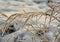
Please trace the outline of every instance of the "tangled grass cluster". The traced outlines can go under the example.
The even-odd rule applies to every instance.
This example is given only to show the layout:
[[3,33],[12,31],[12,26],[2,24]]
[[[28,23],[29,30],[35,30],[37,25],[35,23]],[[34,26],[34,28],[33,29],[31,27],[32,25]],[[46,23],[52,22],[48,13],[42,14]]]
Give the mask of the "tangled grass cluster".
[[[0,25],[0,36],[3,37],[6,35],[10,34],[10,33],[13,33],[18,30],[17,30],[12,29],[14,26],[13,25],[10,25],[12,22],[15,22],[16,24],[18,24],[18,22],[16,22],[16,19],[18,19],[19,21],[25,21],[23,23],[19,23],[21,27],[20,28],[23,28],[21,31],[25,33],[27,32],[31,32],[34,35],[32,36],[32,42],[36,42],[35,36],[40,36],[43,35],[44,36],[44,39],[43,40],[40,40],[40,42],[50,42],[49,39],[46,38],[46,32],[48,31],[48,28],[50,25],[52,25],[52,21],[57,21],[58,23],[60,23],[60,9],[59,9],[60,5],[57,4],[54,4],[54,3],[48,3],[48,5],[51,9],[44,13],[44,12],[27,12],[25,10],[23,10],[24,11],[24,13],[16,13],[8,17],[7,15],[4,14],[4,13],[0,13],[0,16],[3,16],[6,17],[7,19],[4,20],[4,23]],[[59,39],[57,35],[54,42],[60,42],[60,38]],[[59,28],[59,26],[60,24],[59,24],[56,27]],[[6,41],[9,42],[9,39],[12,39],[10,38]],[[32,23],[32,21],[35,22],[35,24]],[[14,41],[14,42],[17,42],[18,40]],[[22,41],[25,42],[25,39]],[[17,38],[14,38],[17,39]],[[19,29],[20,30],[20,29]],[[59,34],[58,34],[59,35]]]

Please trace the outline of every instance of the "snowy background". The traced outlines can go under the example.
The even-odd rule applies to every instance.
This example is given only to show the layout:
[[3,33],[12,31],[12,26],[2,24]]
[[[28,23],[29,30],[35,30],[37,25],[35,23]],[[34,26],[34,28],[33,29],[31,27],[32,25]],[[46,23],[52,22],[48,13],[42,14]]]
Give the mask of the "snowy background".
[[9,14],[13,13],[11,14],[15,13],[20,12],[18,13],[23,12],[23,8],[25,11],[41,11],[45,10],[43,11],[47,10],[47,4],[46,6],[47,0],[0,0],[0,12],[3,12],[7,14]]
[[[10,13],[8,12],[12,13],[17,12],[23,12],[23,9],[27,11],[38,11],[36,10],[41,11],[42,11],[45,10],[43,11],[47,10],[47,5],[46,5],[48,1],[49,0],[0,0],[0,12]],[[56,3],[60,3],[60,0],[52,0],[52,2]],[[41,10],[41,9],[42,9],[43,10]]]

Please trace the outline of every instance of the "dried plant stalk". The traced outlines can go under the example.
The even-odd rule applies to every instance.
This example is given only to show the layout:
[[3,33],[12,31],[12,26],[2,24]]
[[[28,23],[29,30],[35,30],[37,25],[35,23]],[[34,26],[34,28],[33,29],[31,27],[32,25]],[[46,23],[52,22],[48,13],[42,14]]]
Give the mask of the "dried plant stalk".
[[35,36],[36,38],[35,34],[33,34],[32,41],[32,42],[36,42]]
[[8,16],[3,13],[0,12],[0,15],[8,18]]

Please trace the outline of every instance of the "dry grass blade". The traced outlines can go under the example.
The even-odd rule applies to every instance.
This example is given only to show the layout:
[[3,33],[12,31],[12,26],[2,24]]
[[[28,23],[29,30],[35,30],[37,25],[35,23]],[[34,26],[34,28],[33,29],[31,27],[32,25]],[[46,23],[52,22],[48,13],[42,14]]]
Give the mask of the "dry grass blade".
[[12,21],[18,17],[21,19],[23,14],[14,14],[10,16],[6,21],[8,23],[12,22]]
[[52,8],[53,7],[59,7],[60,5],[60,4],[50,3],[48,3],[48,6]]
[[36,26],[37,24],[38,21],[37,20],[37,15],[36,18]]
[[44,24],[43,23],[44,29],[43,27],[44,34],[46,30],[46,25]]
[[8,18],[8,16],[3,13],[0,12],[1,16],[4,16]]
[[36,42],[35,36],[36,38],[35,34],[33,34],[32,41],[32,42]]
[[54,13],[54,8],[51,9],[53,9],[51,13],[49,24],[50,24],[52,17],[52,16]]
[[[33,25],[31,24],[27,24],[30,26],[36,31],[37,31]],[[32,30],[28,30],[30,31]],[[31,32],[31,33],[32,33],[33,32]]]
[[10,16],[6,21],[8,23],[12,22],[16,17],[16,14],[14,14]]
[[49,25],[50,25],[52,17],[50,17]]
[[[57,16],[59,14],[56,14],[53,16]],[[55,20],[55,18],[51,20],[51,21]],[[57,18],[59,18],[58,16]]]
[[24,27],[24,26],[30,18],[31,16],[32,15],[28,16],[28,17],[25,22],[22,26]]
[[53,16],[52,16],[49,14],[45,14],[49,16],[50,16],[55,19],[59,22],[60,22],[59,18],[58,20],[57,17]]
[[42,16],[43,15],[42,13],[38,19],[39,20]]
[[45,16],[45,23],[43,24],[46,24],[47,16]]

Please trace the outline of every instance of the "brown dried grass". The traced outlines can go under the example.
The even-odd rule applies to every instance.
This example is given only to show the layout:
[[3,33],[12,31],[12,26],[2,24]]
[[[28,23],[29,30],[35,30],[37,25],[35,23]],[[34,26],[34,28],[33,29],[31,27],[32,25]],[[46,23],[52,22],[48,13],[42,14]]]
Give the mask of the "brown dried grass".
[[[52,3],[48,3],[48,6],[52,8],[52,11],[51,14],[49,14],[47,12],[49,12],[48,10],[47,12],[43,13],[43,12],[26,12],[24,11],[25,13],[22,13],[22,14],[17,13],[10,16],[9,18],[7,15],[4,14],[2,12],[1,15],[5,16],[5,17],[8,17],[8,19],[5,21],[6,23],[4,23],[4,26],[2,25],[2,26],[0,26],[0,30],[2,30],[3,33],[2,34],[4,34],[5,30],[7,30],[8,28],[9,23],[10,23],[15,20],[14,19],[18,18],[19,19],[22,20],[23,18],[26,18],[25,22],[24,22],[24,24],[22,25],[23,28],[26,28],[24,27],[27,24],[28,21],[31,20],[33,17],[36,17],[36,23],[37,23],[37,21],[39,21],[39,20],[42,16],[45,16],[45,21],[43,26],[44,26],[43,31],[44,31],[44,37],[45,37],[45,39],[47,38],[45,37],[45,32],[47,28],[47,26],[46,26],[46,21],[48,17],[50,17],[50,19],[48,24],[50,24],[52,20],[57,20],[60,23],[60,20],[58,19],[58,17],[56,17],[56,15],[55,16],[53,16],[55,14],[53,13],[55,11],[55,12],[58,12],[54,10],[55,7],[59,7],[60,5],[57,5]],[[36,42],[35,37],[36,35],[34,34],[32,40],[33,42]],[[33,24],[29,24],[31,27],[34,28],[35,31],[36,29],[33,27]],[[43,42],[49,42],[47,40],[45,40]],[[29,27],[27,32],[29,31]],[[7,41],[8,42],[9,40]],[[49,16],[47,17],[47,16]],[[52,19],[52,18],[54,18]],[[38,17],[38,18],[37,17]],[[37,25],[36,25],[37,26]],[[3,26],[3,27],[2,27]]]

